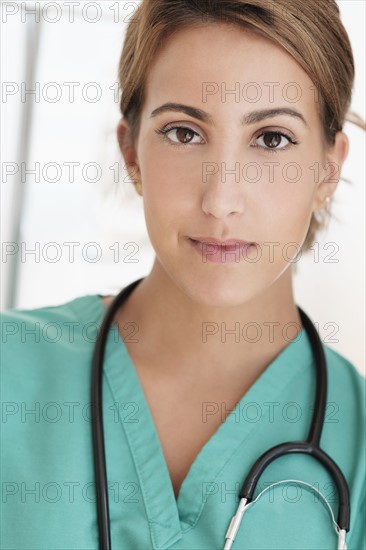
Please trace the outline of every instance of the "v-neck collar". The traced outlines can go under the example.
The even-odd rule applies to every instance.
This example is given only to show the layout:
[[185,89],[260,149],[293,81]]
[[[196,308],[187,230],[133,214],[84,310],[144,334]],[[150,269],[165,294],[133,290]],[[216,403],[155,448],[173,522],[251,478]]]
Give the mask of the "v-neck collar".
[[[292,381],[312,365],[310,342],[304,328],[294,340],[290,341],[287,345],[258,378],[215,432],[200,450],[181,485],[177,500],[175,497],[173,487],[159,437],[142,386],[127,348],[114,323],[109,332],[106,347],[104,370],[104,376],[117,402],[124,403],[133,401],[138,407],[138,422],[121,422],[121,426],[125,433],[135,465],[150,527],[153,545],[156,549],[170,546],[182,538],[183,534],[197,523],[206,504],[201,497],[201,486],[203,480],[215,481],[222,470],[243,443],[256,429],[255,423],[237,421],[237,415],[247,403],[259,403],[274,402]],[[88,299],[90,306],[87,322],[91,322],[90,315],[94,309],[99,323],[106,310],[99,295],[89,295],[79,299]]]

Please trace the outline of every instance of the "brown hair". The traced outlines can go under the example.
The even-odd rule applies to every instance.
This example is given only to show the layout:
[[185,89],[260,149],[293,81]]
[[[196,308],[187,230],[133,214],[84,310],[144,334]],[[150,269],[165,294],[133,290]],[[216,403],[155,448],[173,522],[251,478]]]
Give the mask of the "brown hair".
[[[119,82],[122,92],[120,104],[121,113],[129,123],[133,142],[137,139],[148,71],[156,55],[169,36],[184,28],[215,22],[235,24],[261,35],[283,47],[304,70],[313,82],[318,93],[318,108],[323,131],[323,140],[326,145],[333,145],[336,134],[347,120],[366,130],[365,122],[356,114],[348,111],[350,106],[355,74],[353,53],[348,35],[340,19],[340,13],[336,0],[142,0],[128,27],[119,65]],[[327,206],[322,212],[323,220],[317,220],[313,215],[303,247],[304,252],[309,249],[319,228],[323,227],[330,213]]]

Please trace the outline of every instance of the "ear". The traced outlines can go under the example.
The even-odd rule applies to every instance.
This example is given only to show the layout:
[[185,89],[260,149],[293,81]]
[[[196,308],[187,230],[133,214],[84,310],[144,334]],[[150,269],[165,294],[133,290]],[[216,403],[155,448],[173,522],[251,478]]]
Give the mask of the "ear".
[[324,158],[325,162],[323,169],[325,172],[325,177],[320,182],[317,187],[314,199],[314,210],[316,211],[322,208],[322,206],[326,197],[331,197],[336,190],[340,177],[343,164],[348,155],[349,149],[349,141],[347,135],[342,131],[336,132],[335,143],[326,150]]
[[135,183],[141,180],[140,171],[136,150],[135,145],[132,139],[132,134],[130,126],[127,120],[123,117],[119,122],[117,128],[117,136],[120,149],[124,159],[127,171],[132,182]]

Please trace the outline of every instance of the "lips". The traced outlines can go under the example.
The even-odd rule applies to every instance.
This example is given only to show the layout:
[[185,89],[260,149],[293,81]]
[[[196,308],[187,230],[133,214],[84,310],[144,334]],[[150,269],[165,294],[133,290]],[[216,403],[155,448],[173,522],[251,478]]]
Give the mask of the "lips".
[[234,238],[223,241],[215,238],[213,237],[197,237],[191,238],[190,236],[190,239],[197,242],[201,242],[203,244],[212,244],[217,245],[223,247],[230,247],[240,245],[238,246],[243,246],[253,244],[253,243],[239,239]]
[[202,263],[211,262],[218,264],[234,264],[246,259],[248,252],[254,243],[252,243],[238,239],[231,239],[224,241],[218,239],[206,237],[196,237],[195,239],[189,238],[190,245],[200,254]]

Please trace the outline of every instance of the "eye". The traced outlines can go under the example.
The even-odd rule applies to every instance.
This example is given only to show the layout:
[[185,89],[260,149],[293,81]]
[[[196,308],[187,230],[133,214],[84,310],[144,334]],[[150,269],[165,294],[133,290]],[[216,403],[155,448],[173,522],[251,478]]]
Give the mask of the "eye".
[[[175,125],[176,126],[168,125],[168,126],[155,130],[158,135],[162,135],[164,139],[172,145],[187,145],[191,144],[204,143],[200,135],[191,128],[188,127]],[[199,139],[198,141],[192,141],[196,135]],[[174,137],[168,137],[170,133]],[[175,139],[172,138],[175,137]]]
[[[261,140],[260,145],[253,145],[253,147],[258,147],[270,153],[276,153],[280,151],[289,149],[292,145],[296,145],[299,143],[294,140],[288,135],[280,131],[263,131],[255,140]],[[287,141],[287,145],[284,141],[284,137]]]

